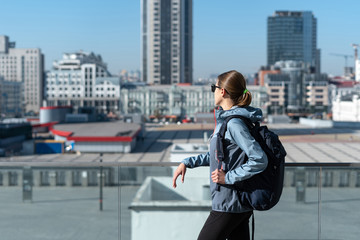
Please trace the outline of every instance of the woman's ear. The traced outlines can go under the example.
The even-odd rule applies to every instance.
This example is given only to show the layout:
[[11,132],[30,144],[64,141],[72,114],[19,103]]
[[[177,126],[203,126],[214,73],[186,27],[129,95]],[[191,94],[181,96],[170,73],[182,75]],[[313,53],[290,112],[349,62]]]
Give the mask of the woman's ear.
[[221,96],[224,97],[226,93],[225,89],[223,87],[221,90]]

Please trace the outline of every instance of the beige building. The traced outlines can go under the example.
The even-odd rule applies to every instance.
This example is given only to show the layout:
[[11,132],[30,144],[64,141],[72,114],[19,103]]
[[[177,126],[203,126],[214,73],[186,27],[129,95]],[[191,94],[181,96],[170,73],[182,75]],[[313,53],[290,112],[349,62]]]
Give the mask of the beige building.
[[22,82],[24,90],[23,92],[25,112],[27,113],[32,112],[36,114],[39,112],[43,98],[43,83],[44,61],[44,57],[39,48],[29,48],[23,49],[15,48],[15,42],[10,42],[8,36],[1,35],[0,38],[0,74],[4,79],[5,81],[16,82]]
[[265,86],[267,90],[268,98],[267,106],[270,114],[285,114],[297,116],[302,116],[310,113],[327,111],[329,104],[329,99],[327,75],[321,75],[308,72],[306,65],[301,62],[293,61],[279,61],[273,66],[281,71],[277,72],[266,74],[264,78]]
[[324,81],[319,82],[313,81],[307,83],[306,88],[306,99],[307,103],[309,106],[313,106],[315,108],[318,106],[322,107],[323,106],[328,106],[329,104],[329,91],[328,82]]

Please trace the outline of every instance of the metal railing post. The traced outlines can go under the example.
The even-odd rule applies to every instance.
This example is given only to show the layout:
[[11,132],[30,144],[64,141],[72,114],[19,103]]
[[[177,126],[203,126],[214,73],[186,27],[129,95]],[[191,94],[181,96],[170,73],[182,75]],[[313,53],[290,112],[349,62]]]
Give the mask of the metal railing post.
[[322,201],[321,196],[322,180],[322,167],[320,167],[319,170],[319,178],[318,195],[318,239],[320,240],[321,238],[321,209],[322,203],[321,203]]
[[[99,181],[100,189],[100,195],[99,197],[100,211],[104,210],[103,209],[103,167],[104,166],[100,165],[100,177]],[[100,163],[102,163],[103,162],[102,158],[103,154],[101,152],[100,155]]]

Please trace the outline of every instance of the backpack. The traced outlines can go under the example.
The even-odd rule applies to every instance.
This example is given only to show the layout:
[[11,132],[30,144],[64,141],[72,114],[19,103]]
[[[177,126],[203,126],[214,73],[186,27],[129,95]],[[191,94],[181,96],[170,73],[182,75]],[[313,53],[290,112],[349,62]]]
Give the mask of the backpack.
[[[284,176],[284,169],[286,152],[277,135],[266,127],[268,126],[260,126],[260,122],[252,123],[248,118],[238,115],[234,115],[226,118],[219,131],[217,137],[217,155],[219,162],[218,169],[221,169],[221,163],[224,158],[224,138],[227,127],[227,123],[233,118],[238,118],[242,119],[249,129],[250,133],[259,144],[268,157],[268,165],[264,171],[255,175],[248,179],[238,182],[234,186],[238,193],[239,200],[242,205],[254,210],[268,210],[277,204],[282,193]],[[244,158],[242,162],[245,163],[247,160],[247,156],[243,153]]]

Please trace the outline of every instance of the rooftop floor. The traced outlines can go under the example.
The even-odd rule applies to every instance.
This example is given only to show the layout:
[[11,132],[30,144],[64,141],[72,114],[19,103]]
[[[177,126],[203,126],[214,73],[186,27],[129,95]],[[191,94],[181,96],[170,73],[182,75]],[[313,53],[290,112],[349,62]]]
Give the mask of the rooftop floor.
[[[324,162],[355,163],[360,163],[360,130],[344,128],[313,128],[298,124],[275,124],[267,126],[277,133],[282,141],[288,154],[286,160],[287,162],[312,163]],[[213,124],[187,124],[177,125],[173,124],[167,125],[152,125],[147,125],[145,139],[137,142],[135,150],[131,153],[103,154],[103,162],[113,163],[124,162],[146,163],[147,162],[169,162],[171,147],[174,144],[189,143],[204,143],[204,135],[208,137],[213,133]],[[70,162],[74,163],[99,162],[99,154],[83,153],[76,154],[61,154],[18,156],[0,158],[0,162]]]

